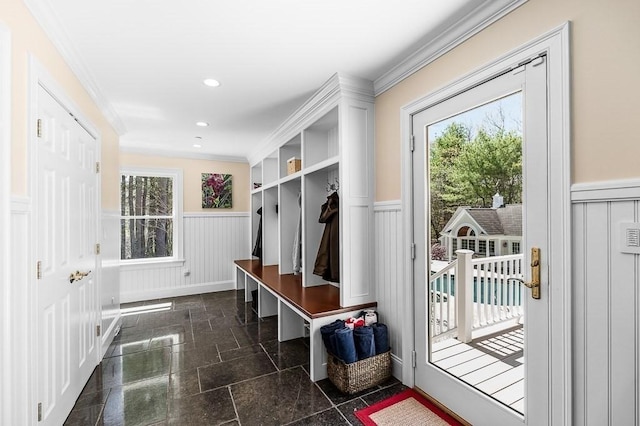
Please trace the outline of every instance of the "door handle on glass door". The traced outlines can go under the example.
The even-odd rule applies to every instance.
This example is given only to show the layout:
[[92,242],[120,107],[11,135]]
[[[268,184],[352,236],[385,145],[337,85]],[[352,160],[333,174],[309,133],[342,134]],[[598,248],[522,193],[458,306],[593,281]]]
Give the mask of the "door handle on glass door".
[[531,252],[531,282],[526,282],[520,278],[510,278],[506,281],[518,281],[527,287],[532,289],[532,298],[536,299],[540,299],[540,285],[541,287],[540,278],[540,249],[536,247],[532,247]]

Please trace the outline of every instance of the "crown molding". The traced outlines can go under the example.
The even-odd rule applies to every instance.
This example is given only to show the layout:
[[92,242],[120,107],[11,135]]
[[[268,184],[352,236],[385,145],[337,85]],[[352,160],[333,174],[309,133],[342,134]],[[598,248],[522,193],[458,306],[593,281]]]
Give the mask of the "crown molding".
[[54,45],[64,60],[78,79],[91,98],[118,135],[120,136],[126,133],[126,128],[124,123],[102,93],[97,84],[84,64],[69,37],[59,22],[54,9],[49,2],[38,0],[23,0],[23,2]]
[[376,79],[374,83],[374,92],[376,96],[381,94],[454,48],[522,5],[528,0],[485,0],[459,20],[450,24],[446,30]]
[[328,80],[304,103],[287,119],[259,145],[258,149],[247,156],[250,165],[254,165],[278,148],[282,142],[294,137],[301,125],[315,115],[320,107],[334,107],[333,103],[338,94],[343,94],[367,101],[384,92],[481,31],[529,0],[484,0],[464,17],[448,26],[448,29],[372,82],[340,73],[336,73]]
[[284,142],[292,138],[299,133],[300,129],[305,127],[337,105],[339,99],[344,96],[368,102],[374,102],[373,85],[372,81],[340,73],[335,73],[306,101],[273,131],[264,141],[259,144],[257,149],[247,156],[250,166],[254,165],[277,149]]
[[191,159],[228,162],[247,163],[247,158],[238,156],[230,156],[218,155],[207,153],[199,153],[175,150],[160,150],[156,148],[151,148],[121,145],[120,146],[120,152],[150,156]]
[[[339,93],[367,100],[384,92],[495,22],[528,1],[526,0],[484,0],[463,18],[449,25],[445,31],[379,77],[372,83],[367,80],[352,77],[337,73],[333,76],[306,102],[261,143],[256,151],[246,157],[252,165],[278,147],[276,140],[281,141],[286,138],[287,131],[294,127],[294,123],[302,121],[313,112],[310,106],[330,101],[332,97]],[[47,2],[42,0],[22,0],[100,110],[119,136],[126,134],[126,127],[114,109],[104,96],[75,49],[71,40],[57,19],[54,8]],[[240,161],[236,159],[227,161]]]
[[196,211],[194,212],[189,212],[183,213],[183,218],[211,218],[234,217],[248,217],[252,216],[250,212],[229,212],[213,211],[209,212],[201,211]]

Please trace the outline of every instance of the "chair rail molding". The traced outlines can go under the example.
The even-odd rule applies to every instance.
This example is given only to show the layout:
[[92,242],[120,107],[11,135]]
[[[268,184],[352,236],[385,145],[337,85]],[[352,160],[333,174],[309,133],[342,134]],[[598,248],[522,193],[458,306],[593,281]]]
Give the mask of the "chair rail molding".
[[573,184],[571,188],[571,198],[572,202],[607,201],[612,200],[635,199],[640,198],[640,179],[628,179],[624,180],[616,180],[581,183]]
[[389,200],[385,201],[379,201],[374,203],[374,211],[398,211],[402,209],[402,201],[400,200]]
[[204,211],[202,212],[187,212],[183,214],[183,218],[211,218],[234,217],[250,217],[250,212],[229,212],[219,211],[221,212],[216,211],[208,212]]

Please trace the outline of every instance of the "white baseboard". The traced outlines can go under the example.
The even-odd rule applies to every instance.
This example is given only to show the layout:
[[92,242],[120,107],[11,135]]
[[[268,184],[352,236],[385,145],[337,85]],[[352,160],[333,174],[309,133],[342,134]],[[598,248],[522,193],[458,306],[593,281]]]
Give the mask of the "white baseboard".
[[106,352],[113,340],[118,331],[121,317],[120,312],[113,320],[110,324],[107,330],[103,332],[103,335],[101,341],[101,348],[100,359],[102,359],[106,353]]
[[235,284],[233,280],[225,281],[210,283],[205,283],[174,288],[154,289],[136,292],[121,293],[121,303],[125,303],[156,299],[183,296],[205,293],[229,290],[235,289]]
[[402,370],[403,363],[402,359],[401,359],[397,356],[393,354],[391,354],[391,362],[392,376],[396,378],[401,381],[402,381],[403,373],[403,368]]

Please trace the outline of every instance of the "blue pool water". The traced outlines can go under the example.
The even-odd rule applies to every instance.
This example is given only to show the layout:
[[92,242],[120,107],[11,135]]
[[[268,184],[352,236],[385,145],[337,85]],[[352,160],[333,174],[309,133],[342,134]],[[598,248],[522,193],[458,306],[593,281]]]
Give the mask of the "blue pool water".
[[[486,279],[483,277],[474,277],[474,286],[473,299],[474,303],[487,303],[484,299],[490,299],[495,305],[502,306],[518,306],[522,304],[522,285],[516,281],[510,281],[507,283],[501,283],[500,280]],[[433,292],[441,292],[455,296],[455,276],[444,275],[432,282],[430,290]],[[485,291],[485,285],[489,285],[489,292]]]

